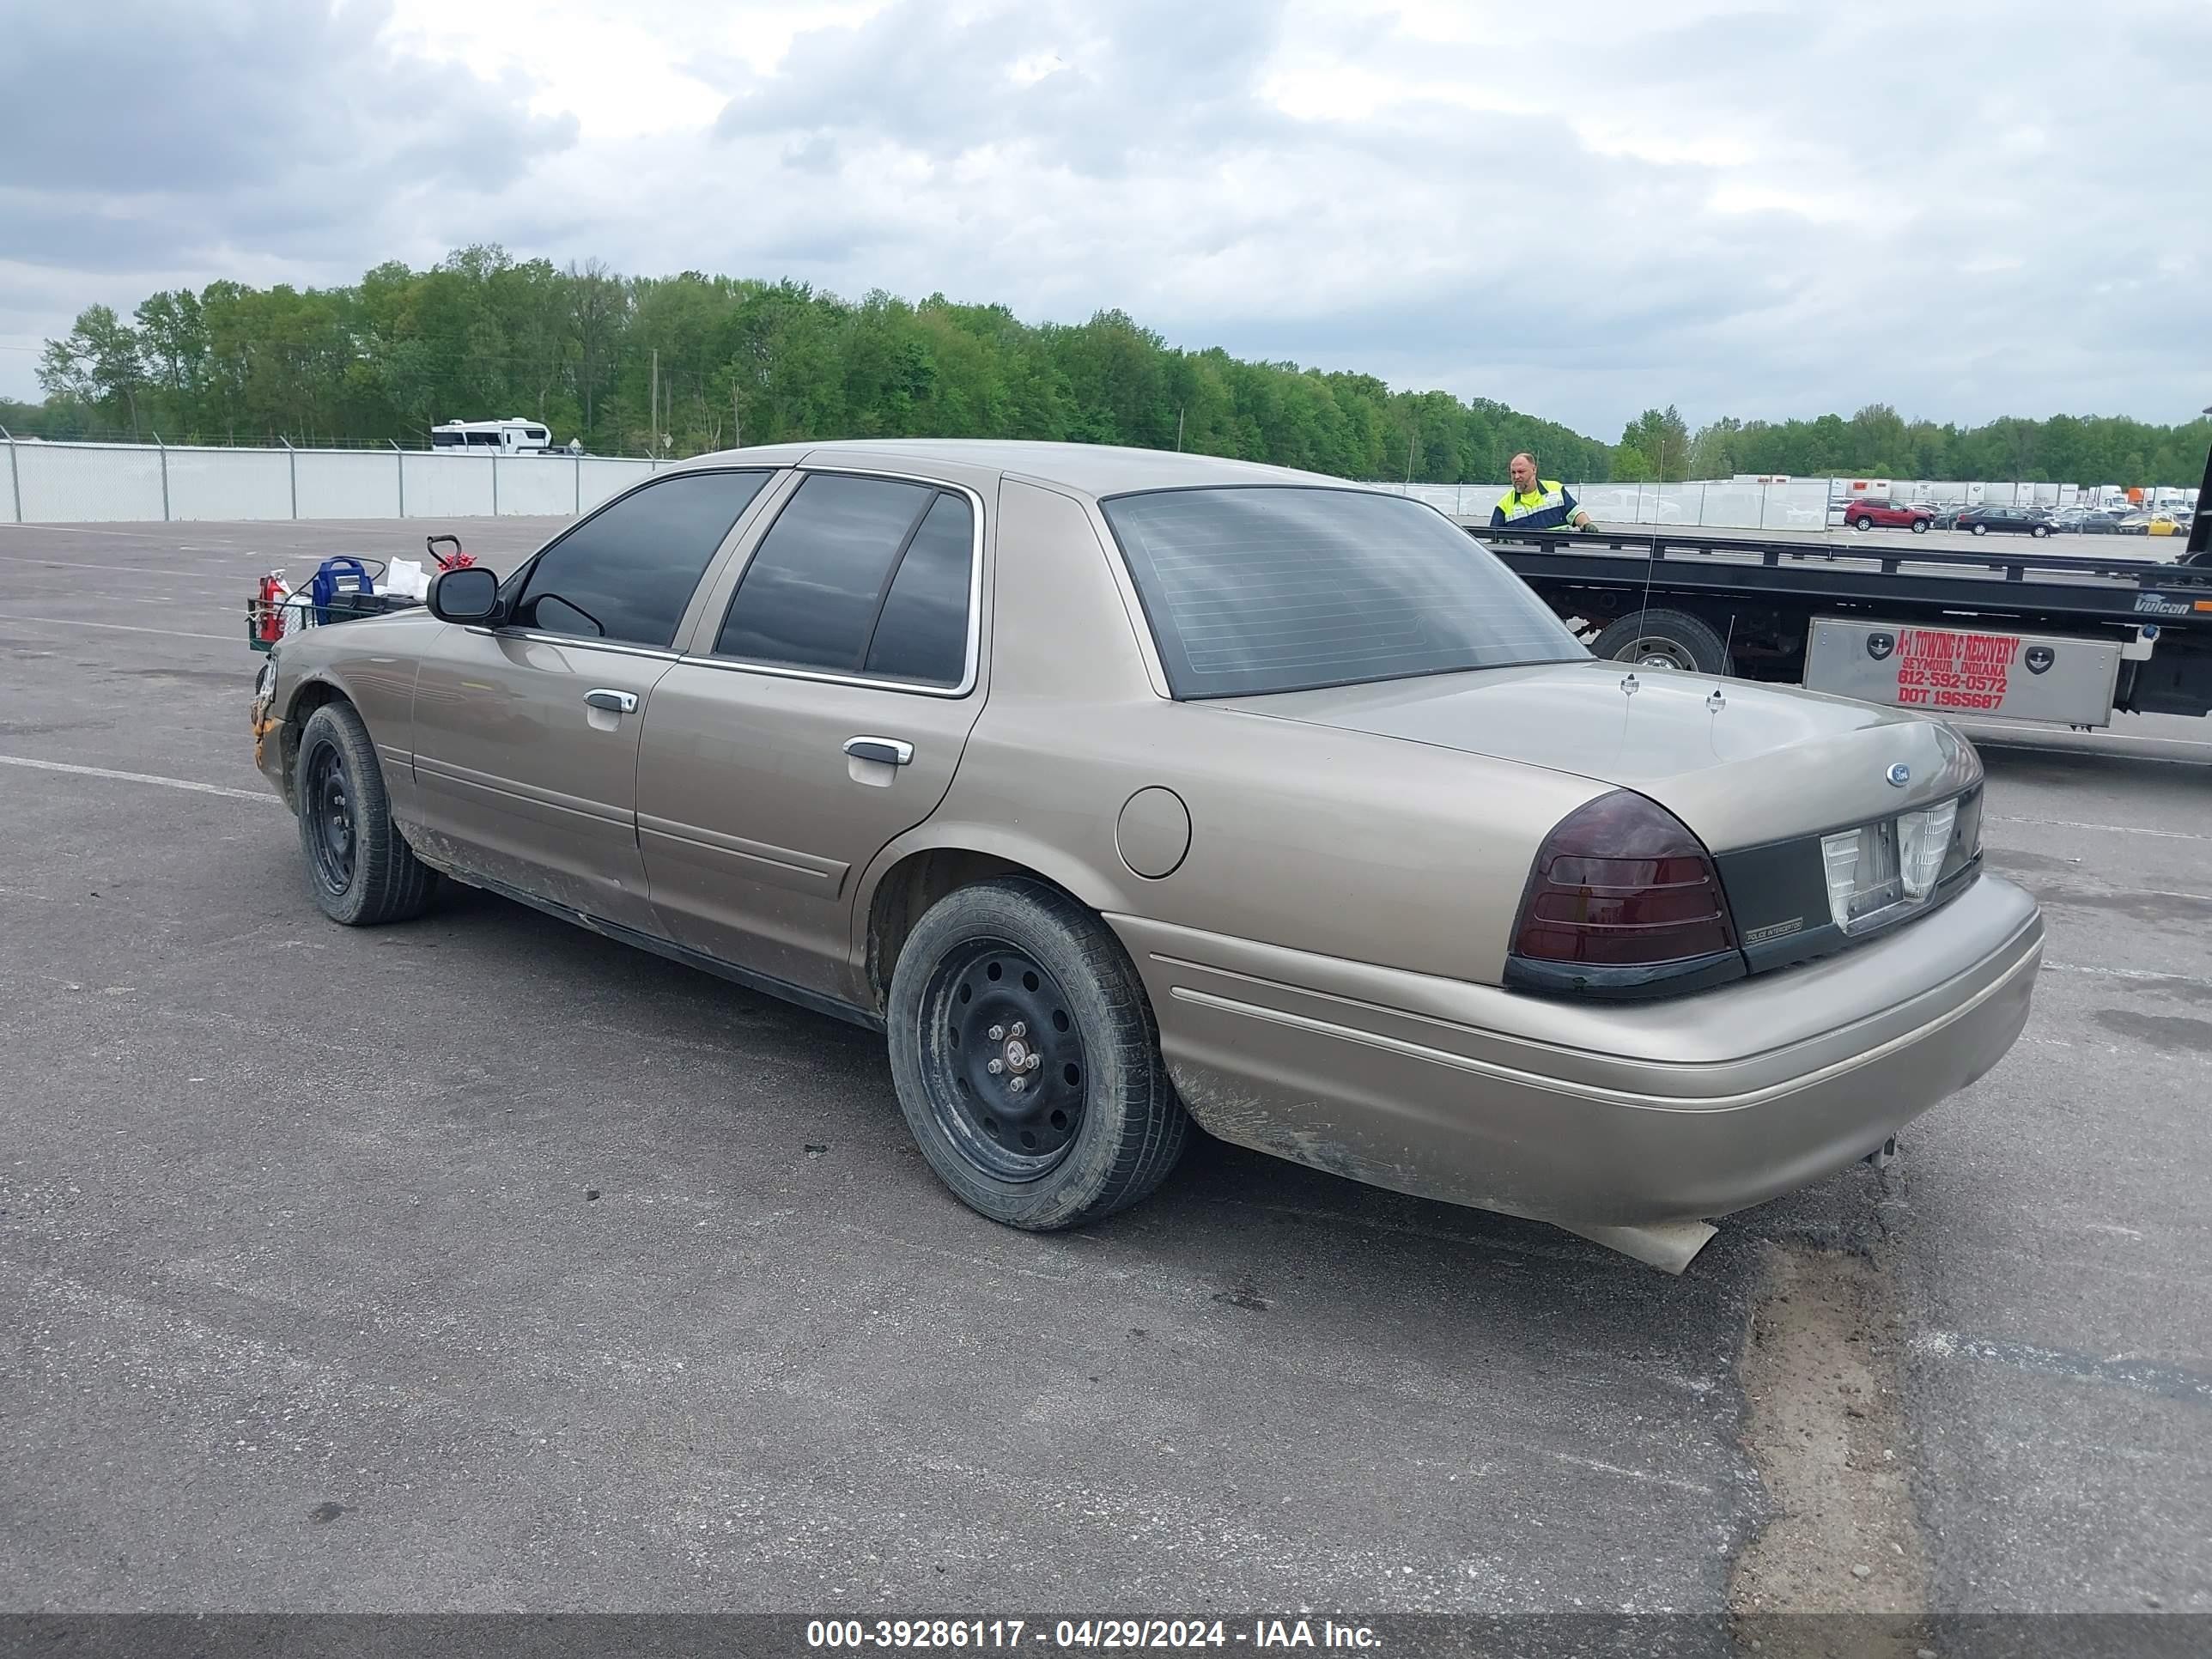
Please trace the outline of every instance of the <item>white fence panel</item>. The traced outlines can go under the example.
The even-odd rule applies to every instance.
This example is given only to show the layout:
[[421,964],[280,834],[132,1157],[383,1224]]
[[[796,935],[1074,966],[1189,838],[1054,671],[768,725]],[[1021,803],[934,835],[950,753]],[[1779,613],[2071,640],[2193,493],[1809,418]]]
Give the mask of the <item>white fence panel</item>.
[[16,447],[23,520],[27,522],[159,521],[166,518],[160,452],[152,447],[20,444]]
[[573,515],[576,505],[579,461],[575,458],[523,455],[511,458],[495,458],[491,464],[495,471],[497,510],[501,515]]
[[1715,483],[1701,487],[1698,523],[1706,527],[1753,529],[1764,527],[1762,515],[1767,503],[1767,492],[1772,486]]
[[284,451],[172,447],[166,452],[170,519],[179,520],[287,520],[293,517],[289,468]]
[[0,522],[21,522],[22,516],[15,489],[16,466],[15,454],[15,445],[9,444],[8,465],[4,473],[0,475]]
[[580,511],[587,511],[619,491],[649,476],[654,468],[650,461],[618,459],[605,458],[584,458],[580,460]]
[[301,451],[295,454],[300,519],[381,519],[399,517],[399,453],[396,452]]
[[403,456],[404,515],[410,518],[488,516],[493,514],[492,458],[409,452]]

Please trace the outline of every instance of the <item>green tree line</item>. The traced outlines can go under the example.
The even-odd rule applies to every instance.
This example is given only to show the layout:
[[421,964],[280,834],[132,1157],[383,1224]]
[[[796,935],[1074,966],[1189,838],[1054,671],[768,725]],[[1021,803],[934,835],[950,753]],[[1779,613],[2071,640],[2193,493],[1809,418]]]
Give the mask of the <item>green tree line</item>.
[[840,436],[973,436],[1068,440],[1188,449],[1362,478],[1486,483],[1502,480],[1513,452],[1534,449],[1547,476],[1587,482],[1777,473],[2142,483],[2184,482],[2202,471],[2212,422],[2166,428],[2121,418],[2005,419],[1972,428],[1903,419],[1885,404],[1804,422],[1719,421],[1692,433],[1674,407],[1645,410],[1612,446],[1492,400],[1393,390],[1376,377],[1176,348],[1117,310],[1073,325],[1023,323],[1007,307],[871,294],[855,302],[794,283],[705,276],[623,276],[595,262],[561,268],[477,246],[420,271],[387,262],[347,287],[258,289],[228,281],[151,295],[129,317],[92,305],[40,357],[40,404],[0,402],[0,423],[23,436],[160,435],[167,442],[422,443],[441,421],[526,415],[598,453],[685,455],[732,445]]
[[2188,484],[2202,477],[2212,443],[2212,418],[2163,426],[2124,417],[2055,416],[2041,420],[2005,417],[1974,428],[1903,418],[1891,405],[1874,404],[1847,418],[1833,414],[1776,422],[1723,418],[1690,433],[1675,408],[1648,410],[1628,425],[1612,454],[1613,480],[1725,478],[1737,474],[2000,481],[2132,485]]
[[1601,477],[1607,446],[1492,401],[1393,391],[1376,378],[1176,349],[1116,310],[1074,325],[1024,324],[1006,307],[871,294],[856,302],[798,284],[684,273],[670,278],[624,277],[599,266],[514,261],[496,247],[470,247],[425,271],[387,263],[347,288],[258,289],[231,282],[150,295],[127,320],[106,306],[89,307],[41,356],[42,405],[0,406],[0,421],[21,434],[159,434],[165,441],[423,442],[441,421],[528,416],[598,453],[690,454],[738,444],[849,436],[1009,437],[1179,447],[1363,478],[1497,480],[1516,449],[1534,448],[1554,476]]

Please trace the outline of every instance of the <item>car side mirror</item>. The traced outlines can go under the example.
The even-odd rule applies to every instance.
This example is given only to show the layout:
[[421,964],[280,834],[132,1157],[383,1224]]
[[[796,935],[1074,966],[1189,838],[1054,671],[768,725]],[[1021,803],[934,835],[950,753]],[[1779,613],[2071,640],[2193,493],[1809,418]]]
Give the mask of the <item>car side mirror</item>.
[[495,615],[499,603],[499,578],[495,573],[483,567],[471,566],[440,573],[431,582],[427,604],[431,615],[446,623],[479,625]]

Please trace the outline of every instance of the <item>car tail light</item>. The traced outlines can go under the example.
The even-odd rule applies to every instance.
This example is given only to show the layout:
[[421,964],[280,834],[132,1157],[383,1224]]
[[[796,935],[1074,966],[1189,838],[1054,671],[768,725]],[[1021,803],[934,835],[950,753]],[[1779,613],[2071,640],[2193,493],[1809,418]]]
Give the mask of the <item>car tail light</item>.
[[1644,796],[1621,789],[1584,805],[1553,829],[1537,855],[1516,923],[1514,953],[1527,962],[1571,964],[1594,970],[1601,984],[1607,969],[1645,969],[1698,962],[1736,951],[1735,928],[1712,860],[1701,842],[1680,820]]

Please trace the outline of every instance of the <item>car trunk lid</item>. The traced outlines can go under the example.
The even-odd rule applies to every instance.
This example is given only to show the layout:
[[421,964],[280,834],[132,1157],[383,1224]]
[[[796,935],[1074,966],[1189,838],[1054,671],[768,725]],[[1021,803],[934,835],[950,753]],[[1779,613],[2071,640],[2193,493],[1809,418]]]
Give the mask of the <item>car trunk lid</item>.
[[1972,761],[1937,723],[1902,712],[1798,690],[1605,662],[1540,665],[1232,700],[1218,706],[1510,760],[1634,789],[1673,811],[1717,854],[1862,823],[1957,795],[1973,778]]

